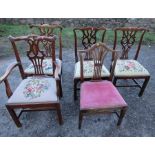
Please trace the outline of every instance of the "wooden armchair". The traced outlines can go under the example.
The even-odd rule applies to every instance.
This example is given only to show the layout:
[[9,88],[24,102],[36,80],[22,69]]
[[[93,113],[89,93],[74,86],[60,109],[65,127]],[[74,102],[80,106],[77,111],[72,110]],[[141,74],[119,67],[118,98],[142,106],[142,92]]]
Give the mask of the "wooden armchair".
[[[10,65],[7,69],[5,73],[0,79],[0,83],[4,82],[5,84],[6,89],[6,93],[8,97],[9,98],[7,104],[6,102],[6,107],[15,123],[17,127],[21,127],[22,125],[19,119],[21,115],[23,112],[34,111],[52,110],[56,110],[57,112],[58,117],[59,121],[59,124],[62,124],[61,107],[59,99],[60,95],[60,83],[59,74],[60,66],[54,61],[53,57],[51,57],[51,61],[53,64],[53,77],[48,76],[45,71],[43,67],[43,62],[45,58],[45,50],[43,50],[41,45],[42,41],[48,41],[51,47],[51,49],[54,49],[55,39],[55,37],[37,36],[25,36],[21,37],[17,37],[17,38],[10,37],[10,39],[12,43],[15,50],[17,50],[15,44],[16,41],[23,41],[27,44],[29,48],[26,52],[29,59],[32,63],[34,68],[34,72],[33,76],[29,77],[26,76],[20,61],[20,58],[16,51],[16,54],[17,62],[14,63]],[[22,81],[13,93],[11,89],[8,79],[8,77],[13,69],[18,66],[23,80]],[[16,109],[20,109],[21,111],[18,116],[16,113]]]
[[[42,65],[44,73],[49,76],[53,76],[54,74],[54,64],[57,64],[59,67],[59,75],[58,73],[60,80],[60,96],[62,97],[61,73],[61,64],[62,62],[57,59],[56,60],[55,43],[56,38],[57,37],[53,35],[52,37],[54,37],[55,38],[52,42],[47,39],[44,39],[40,40],[39,45],[42,49],[44,52],[44,58],[42,63],[43,63]],[[27,47],[23,46],[23,41],[27,41],[27,46],[31,46],[31,44],[30,39],[28,40],[25,39],[28,38],[33,38],[38,36],[33,34],[26,37],[15,37],[9,36],[9,39],[12,45],[14,54],[15,54],[16,60],[20,63],[22,67],[20,67],[20,72],[22,73],[22,77],[24,75],[26,77],[33,76],[35,73],[35,69],[34,65],[32,61],[30,61],[28,65],[24,68],[23,64],[24,64],[21,59],[21,53],[20,51]],[[22,45],[22,49],[20,48],[21,47],[16,45],[18,44]],[[42,36],[40,36],[40,38],[42,37],[46,38],[46,36]],[[51,37],[49,36],[47,36],[47,37]]]
[[[80,97],[80,102],[79,123],[79,128],[80,130],[83,117],[85,115],[100,113],[115,113],[118,117],[119,119],[117,125],[119,126],[121,123],[127,109],[127,104],[116,88],[111,81],[112,79],[116,63],[117,55],[116,51],[110,49],[103,43],[96,43],[91,47],[84,52],[80,52],[80,76],[81,82],[84,82],[81,84]],[[102,71],[103,65],[105,58],[107,54],[112,54],[114,58],[113,64],[112,64],[110,73],[109,80],[102,80]],[[83,81],[85,80],[84,75],[84,59],[87,55],[88,56],[92,58],[93,62],[93,73],[92,80],[90,81]],[[117,114],[119,110],[120,114]]]
[[[140,52],[142,42],[144,35],[148,30],[144,28],[127,27],[125,28],[118,28],[114,30],[115,34],[113,50],[118,49],[118,47],[121,47],[121,52],[119,58],[119,60],[117,60],[116,67],[114,73],[114,79],[113,83],[118,87],[139,87],[140,89],[139,96],[142,96],[145,89],[147,85],[150,78],[150,74],[147,70],[147,69],[142,66],[137,60],[138,57]],[[116,85],[116,83],[118,79],[129,79],[133,80],[134,84],[135,85]],[[131,52],[132,49],[135,50],[135,54],[133,59],[129,58],[129,54],[132,55],[133,55],[132,50]],[[138,79],[144,79],[142,86],[136,81]],[[135,45],[136,41],[137,43],[137,48]]]
[[[101,28],[91,27],[85,27],[81,28],[74,28],[73,30],[74,34],[75,50],[75,62],[74,79],[74,99],[78,98],[77,97],[77,85],[80,81],[80,63],[79,59],[78,54],[81,50],[90,48],[92,45],[98,42],[104,42],[104,40],[106,32],[106,28],[102,27]],[[84,66],[84,71],[86,75],[85,77],[88,81],[89,80],[92,78],[93,75],[92,72],[92,61],[87,59],[89,61],[85,61]],[[108,73],[106,68],[104,68],[104,72],[106,72],[105,77],[109,76],[109,73]]]

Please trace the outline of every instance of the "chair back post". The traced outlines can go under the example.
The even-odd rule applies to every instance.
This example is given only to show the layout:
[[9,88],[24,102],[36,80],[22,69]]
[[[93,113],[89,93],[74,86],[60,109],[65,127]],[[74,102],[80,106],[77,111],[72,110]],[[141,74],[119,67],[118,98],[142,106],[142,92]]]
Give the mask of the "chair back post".
[[136,60],[137,60],[140,50],[143,39],[144,36],[146,32],[150,31],[146,29],[143,29],[142,35],[141,35],[140,39],[136,53],[136,54],[134,58]]
[[77,51],[77,38],[76,29],[77,28],[73,29],[74,35],[74,44],[75,56],[75,62],[79,61],[78,60]]
[[52,56],[51,60],[53,64],[52,63],[53,69],[53,74],[55,71],[56,66],[56,62],[55,49],[55,38],[54,38],[51,45],[52,46],[51,51],[52,49],[51,53],[52,51]]
[[11,36],[9,36],[9,39],[12,45],[14,54],[15,54],[16,60],[18,63],[19,61],[19,66],[18,64],[19,69],[22,79],[24,79],[26,77],[24,71],[24,70],[21,64],[21,59],[20,58],[19,51],[18,51],[15,41],[16,43],[16,38],[15,38]]
[[73,29],[74,35],[74,42],[75,56],[75,60],[77,63],[78,59],[78,53],[77,55],[78,49],[77,50],[78,46],[77,48],[78,42],[78,37],[77,35],[79,31],[82,33],[81,40],[82,41],[80,41],[83,47],[83,49],[87,49],[91,47],[93,44],[97,43],[97,33],[101,32],[100,33],[102,34],[100,40],[99,38],[99,42],[104,42],[106,32],[106,28],[104,27],[96,28],[98,27],[84,27],[80,28],[75,28]]

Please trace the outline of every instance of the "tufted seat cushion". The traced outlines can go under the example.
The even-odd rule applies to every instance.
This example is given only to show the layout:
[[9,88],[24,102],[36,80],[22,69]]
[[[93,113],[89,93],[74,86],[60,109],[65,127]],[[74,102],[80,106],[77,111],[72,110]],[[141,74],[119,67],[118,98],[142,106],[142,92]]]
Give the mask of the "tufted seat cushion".
[[[83,70],[84,74],[84,78],[92,78],[93,77],[94,67],[94,62],[92,61],[84,61],[83,65],[84,63],[84,69]],[[75,78],[80,78],[80,61],[78,61],[75,65],[74,79]],[[109,77],[110,75],[110,73],[104,65],[102,67],[102,71],[101,76],[104,77]]]
[[[53,75],[53,66],[51,58],[47,58],[43,60],[43,68],[44,74],[49,75]],[[32,63],[25,69],[24,73],[25,72],[27,74],[34,74],[35,72],[34,71],[34,67]],[[59,74],[61,74],[61,63],[62,63],[60,59],[56,59],[56,63],[60,66]]]
[[126,107],[127,105],[127,104],[122,97],[116,88],[112,83],[113,82],[107,81],[101,81],[99,82],[86,82],[82,83],[81,87],[80,98],[80,110],[100,109],[109,108],[115,108]]
[[32,77],[28,77],[28,78],[23,80],[14,92],[12,96],[9,98],[8,102],[9,104],[14,103],[29,103],[48,102],[52,102],[57,103],[58,100],[56,90],[56,80],[54,78]]
[[151,75],[149,73],[138,61],[134,60],[117,60],[115,69],[114,74],[114,76],[121,77],[122,75],[122,77],[126,76],[130,77],[134,76],[132,77],[139,76],[147,76]]

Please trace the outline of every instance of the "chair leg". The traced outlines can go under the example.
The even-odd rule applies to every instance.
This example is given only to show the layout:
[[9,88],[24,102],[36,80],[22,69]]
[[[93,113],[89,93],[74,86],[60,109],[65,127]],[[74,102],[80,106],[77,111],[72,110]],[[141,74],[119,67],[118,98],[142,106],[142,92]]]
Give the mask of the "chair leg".
[[22,125],[19,120],[19,119],[16,114],[14,110],[13,111],[13,107],[12,109],[11,107],[6,105],[6,107],[11,116],[15,123],[17,127],[22,127]]
[[62,80],[60,80],[60,97],[63,97],[62,84]]
[[81,127],[83,115],[82,111],[80,111],[79,116],[79,127],[77,128],[81,129]]
[[138,96],[141,97],[142,96],[147,85],[149,81],[150,77],[146,77],[148,78],[145,78],[145,80],[140,91]]
[[117,79],[118,78],[114,77],[113,83],[116,87],[117,80]]
[[122,110],[121,108],[119,119],[117,123],[117,126],[120,126],[122,122],[123,118],[124,117],[127,110],[127,108],[123,108]]
[[74,80],[74,100],[77,100],[77,82],[78,81]]
[[61,112],[60,105],[59,105],[56,110],[57,110],[57,114],[59,123],[61,126],[63,123],[63,121]]

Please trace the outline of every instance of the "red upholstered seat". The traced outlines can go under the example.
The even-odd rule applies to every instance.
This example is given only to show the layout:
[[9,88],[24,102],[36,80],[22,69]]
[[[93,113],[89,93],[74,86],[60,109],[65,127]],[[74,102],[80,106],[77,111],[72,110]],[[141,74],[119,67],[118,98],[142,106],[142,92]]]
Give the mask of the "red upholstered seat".
[[122,97],[116,88],[112,83],[113,82],[107,81],[101,81],[97,82],[84,82],[81,87],[81,89],[80,96],[81,94],[80,101],[80,110],[98,109],[110,108],[114,108],[127,107],[127,104]]

